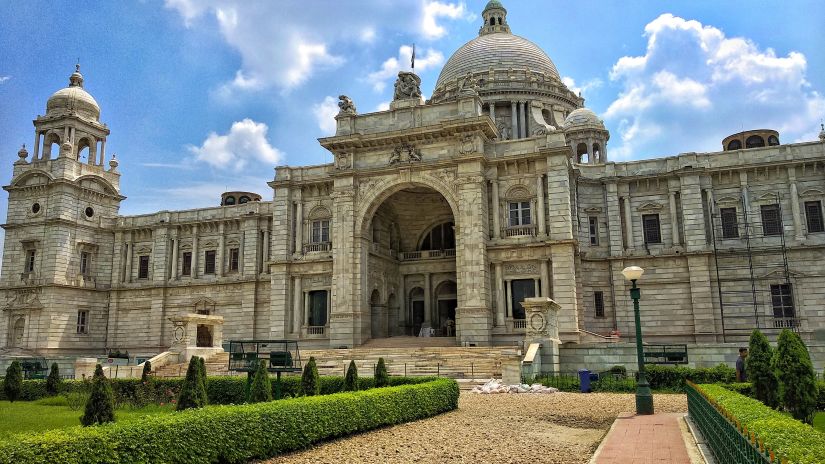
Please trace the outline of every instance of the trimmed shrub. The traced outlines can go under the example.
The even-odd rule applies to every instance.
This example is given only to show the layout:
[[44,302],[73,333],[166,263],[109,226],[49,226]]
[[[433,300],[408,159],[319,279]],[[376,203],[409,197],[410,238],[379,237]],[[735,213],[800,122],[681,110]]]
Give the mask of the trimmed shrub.
[[207,373],[205,363],[205,358],[201,357],[198,357],[198,378],[200,385],[198,392],[201,396],[201,404],[205,406],[208,404],[208,396],[206,388],[207,384]]
[[262,360],[259,362],[253,377],[249,393],[248,402],[253,403],[267,402],[272,401],[272,386],[270,380],[269,374],[266,368],[266,362]]
[[767,338],[758,329],[754,329],[750,337],[748,357],[747,356],[746,369],[748,379],[752,386],[755,397],[769,407],[774,408],[778,407],[778,381],[772,365],[773,351]]
[[817,411],[825,411],[825,381],[817,381],[818,389],[818,393],[816,407]]
[[96,424],[102,424],[115,421],[114,412],[114,401],[112,389],[107,380],[103,372],[101,364],[97,364],[92,381],[91,393],[85,407],[84,415],[79,419],[83,426],[88,426]]
[[13,402],[20,398],[22,390],[22,369],[20,363],[17,361],[13,361],[6,371],[6,375],[3,381],[4,385],[3,389],[7,400]]
[[144,365],[141,377],[141,381],[146,383],[149,379],[151,374],[152,367],[150,361],[149,362],[148,360],[144,362]]
[[700,390],[719,406],[723,408],[751,433],[755,433],[765,446],[771,449],[784,459],[795,464],[820,464],[825,462],[825,434],[816,431],[810,426],[772,409],[755,399],[750,398],[729,390],[725,386],[715,385],[696,385]]
[[784,329],[779,335],[774,363],[780,387],[780,399],[782,404],[792,415],[796,419],[812,424],[817,398],[817,386],[811,361],[806,347],[799,336],[788,329]]
[[52,363],[49,374],[46,380],[46,391],[51,395],[55,395],[59,392],[62,379],[61,378],[59,372],[59,368],[57,363]]
[[301,379],[301,389],[300,394],[304,396],[316,396],[320,394],[320,385],[319,376],[315,359],[314,357],[311,357],[304,368]]
[[19,464],[53,462],[69,464],[97,464],[117,462],[124,464],[151,463],[244,463],[306,448],[321,441],[433,416],[457,408],[459,395],[458,383],[450,379],[438,379],[426,383],[356,392],[235,406],[218,406],[172,414],[155,416],[150,419],[92,428],[67,428],[35,434],[19,435],[12,441],[0,441],[0,464]]
[[754,392],[753,385],[750,383],[744,382],[746,383],[741,383],[723,384],[724,388],[725,388],[743,395],[751,398],[755,398],[755,394]]
[[357,391],[359,387],[357,368],[353,360],[352,359],[347,369],[342,392],[343,391]]
[[205,400],[207,396],[200,374],[200,364],[198,356],[193,356],[190,361],[185,379],[181,387],[176,409],[180,411],[193,408],[201,408],[206,405]]
[[384,358],[380,357],[377,364],[376,369],[374,376],[375,380],[375,386],[379,388],[389,385],[389,375],[385,363]]
[[684,389],[686,379],[696,383],[724,383],[726,384],[735,382],[735,369],[724,364],[720,364],[715,367],[708,368],[669,367],[658,365],[654,365],[646,366],[646,372],[648,381],[652,389],[669,391],[682,392]]

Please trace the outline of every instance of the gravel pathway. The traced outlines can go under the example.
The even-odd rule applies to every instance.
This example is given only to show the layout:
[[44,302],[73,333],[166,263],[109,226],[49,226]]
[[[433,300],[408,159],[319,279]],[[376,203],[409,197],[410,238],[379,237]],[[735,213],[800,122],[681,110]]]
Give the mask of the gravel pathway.
[[[635,407],[634,396],[629,394],[594,393],[590,394],[560,393],[548,395],[530,394],[512,394],[484,395],[461,393],[458,410],[428,419],[378,430],[325,443],[307,450],[268,460],[266,464],[328,463],[333,464],[356,463],[527,463],[586,464],[619,412],[633,411]],[[656,412],[687,412],[686,395],[660,395],[654,395]]]

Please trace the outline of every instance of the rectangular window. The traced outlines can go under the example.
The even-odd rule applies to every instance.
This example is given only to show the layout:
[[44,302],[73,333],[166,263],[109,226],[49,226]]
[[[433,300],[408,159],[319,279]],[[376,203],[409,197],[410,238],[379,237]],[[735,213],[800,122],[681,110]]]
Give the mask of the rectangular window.
[[88,334],[88,328],[89,310],[82,310],[77,312],[77,317],[76,334]]
[[192,264],[192,252],[184,252],[182,258],[182,275],[187,276],[191,276]]
[[595,317],[600,318],[605,317],[604,302],[604,298],[603,291],[594,291],[594,297]]
[[509,224],[511,227],[529,225],[531,224],[531,216],[530,201],[526,201],[522,202],[509,202]]
[[312,222],[312,230],[311,239],[312,243],[324,243],[329,242],[329,220],[318,220]]
[[239,248],[231,248],[229,255],[229,271],[239,271]]
[[80,274],[88,277],[89,271],[89,266],[90,254],[87,252],[81,252],[80,257]]
[[216,250],[209,250],[205,251],[204,274],[215,274],[216,266]]
[[721,208],[720,210],[722,233],[722,238],[728,239],[729,238],[739,238],[738,229],[738,221],[737,210],[734,206],[733,208]]
[[139,262],[138,279],[147,279],[149,275],[149,256],[139,256]]
[[761,205],[761,214],[763,235],[767,236],[780,235],[782,232],[782,223],[780,213],[780,209],[778,204],[773,204],[769,205]]
[[805,209],[808,233],[814,233],[825,232],[825,224],[823,220],[822,206],[821,201],[807,201],[805,204]]
[[657,244],[662,243],[661,236],[659,216],[658,214],[646,214],[642,216],[644,240],[645,244]]
[[771,292],[771,298],[772,306],[775,318],[796,318],[791,284],[775,284],[770,286]]
[[598,218],[591,216],[589,219],[589,228],[590,244],[596,246],[598,245],[599,241],[598,237],[599,233],[598,226]]
[[35,267],[36,250],[28,250],[26,256],[25,268],[25,272],[33,272]]
[[521,304],[526,298],[530,298],[536,296],[535,291],[536,282],[532,279],[521,279],[519,280],[512,280],[511,285],[512,292],[511,299],[513,314],[510,316],[514,319],[525,319],[526,315],[525,310]]

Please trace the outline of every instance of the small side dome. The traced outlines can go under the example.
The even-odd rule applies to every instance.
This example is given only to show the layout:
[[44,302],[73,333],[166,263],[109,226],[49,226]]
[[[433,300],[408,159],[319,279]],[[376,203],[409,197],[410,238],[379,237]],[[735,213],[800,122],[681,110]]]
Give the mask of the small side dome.
[[75,72],[70,76],[69,87],[58,90],[47,100],[46,112],[46,116],[59,115],[70,112],[76,112],[82,117],[96,121],[99,121],[100,113],[100,107],[94,98],[87,92],[83,88],[83,77],[79,70],[79,65],[77,65]]
[[596,125],[604,129],[604,125],[601,119],[592,111],[586,108],[578,108],[570,113],[565,120],[562,127],[566,129],[578,126]]
[[224,192],[221,197],[221,206],[231,206],[244,204],[250,202],[257,202],[261,201],[262,197],[256,193],[236,191]]

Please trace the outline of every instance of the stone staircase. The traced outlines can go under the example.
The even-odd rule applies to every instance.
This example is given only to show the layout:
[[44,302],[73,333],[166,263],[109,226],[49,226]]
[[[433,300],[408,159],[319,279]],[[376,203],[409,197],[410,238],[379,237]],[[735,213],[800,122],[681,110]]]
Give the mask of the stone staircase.
[[[483,380],[502,377],[502,363],[518,363],[521,357],[515,349],[498,347],[457,347],[453,338],[441,338],[423,339],[416,337],[394,337],[389,339],[371,340],[364,345],[351,349],[306,349],[300,351],[301,361],[306,364],[310,357],[315,357],[320,375],[332,375],[343,376],[350,361],[354,360],[361,376],[372,376],[379,358],[384,358],[389,374],[397,376],[438,376],[458,379],[463,388],[469,388]],[[219,353],[206,359],[207,375],[245,375],[241,373],[228,372],[227,368],[229,359],[229,353]],[[158,368],[155,374],[159,377],[185,376],[187,364],[175,364]]]

